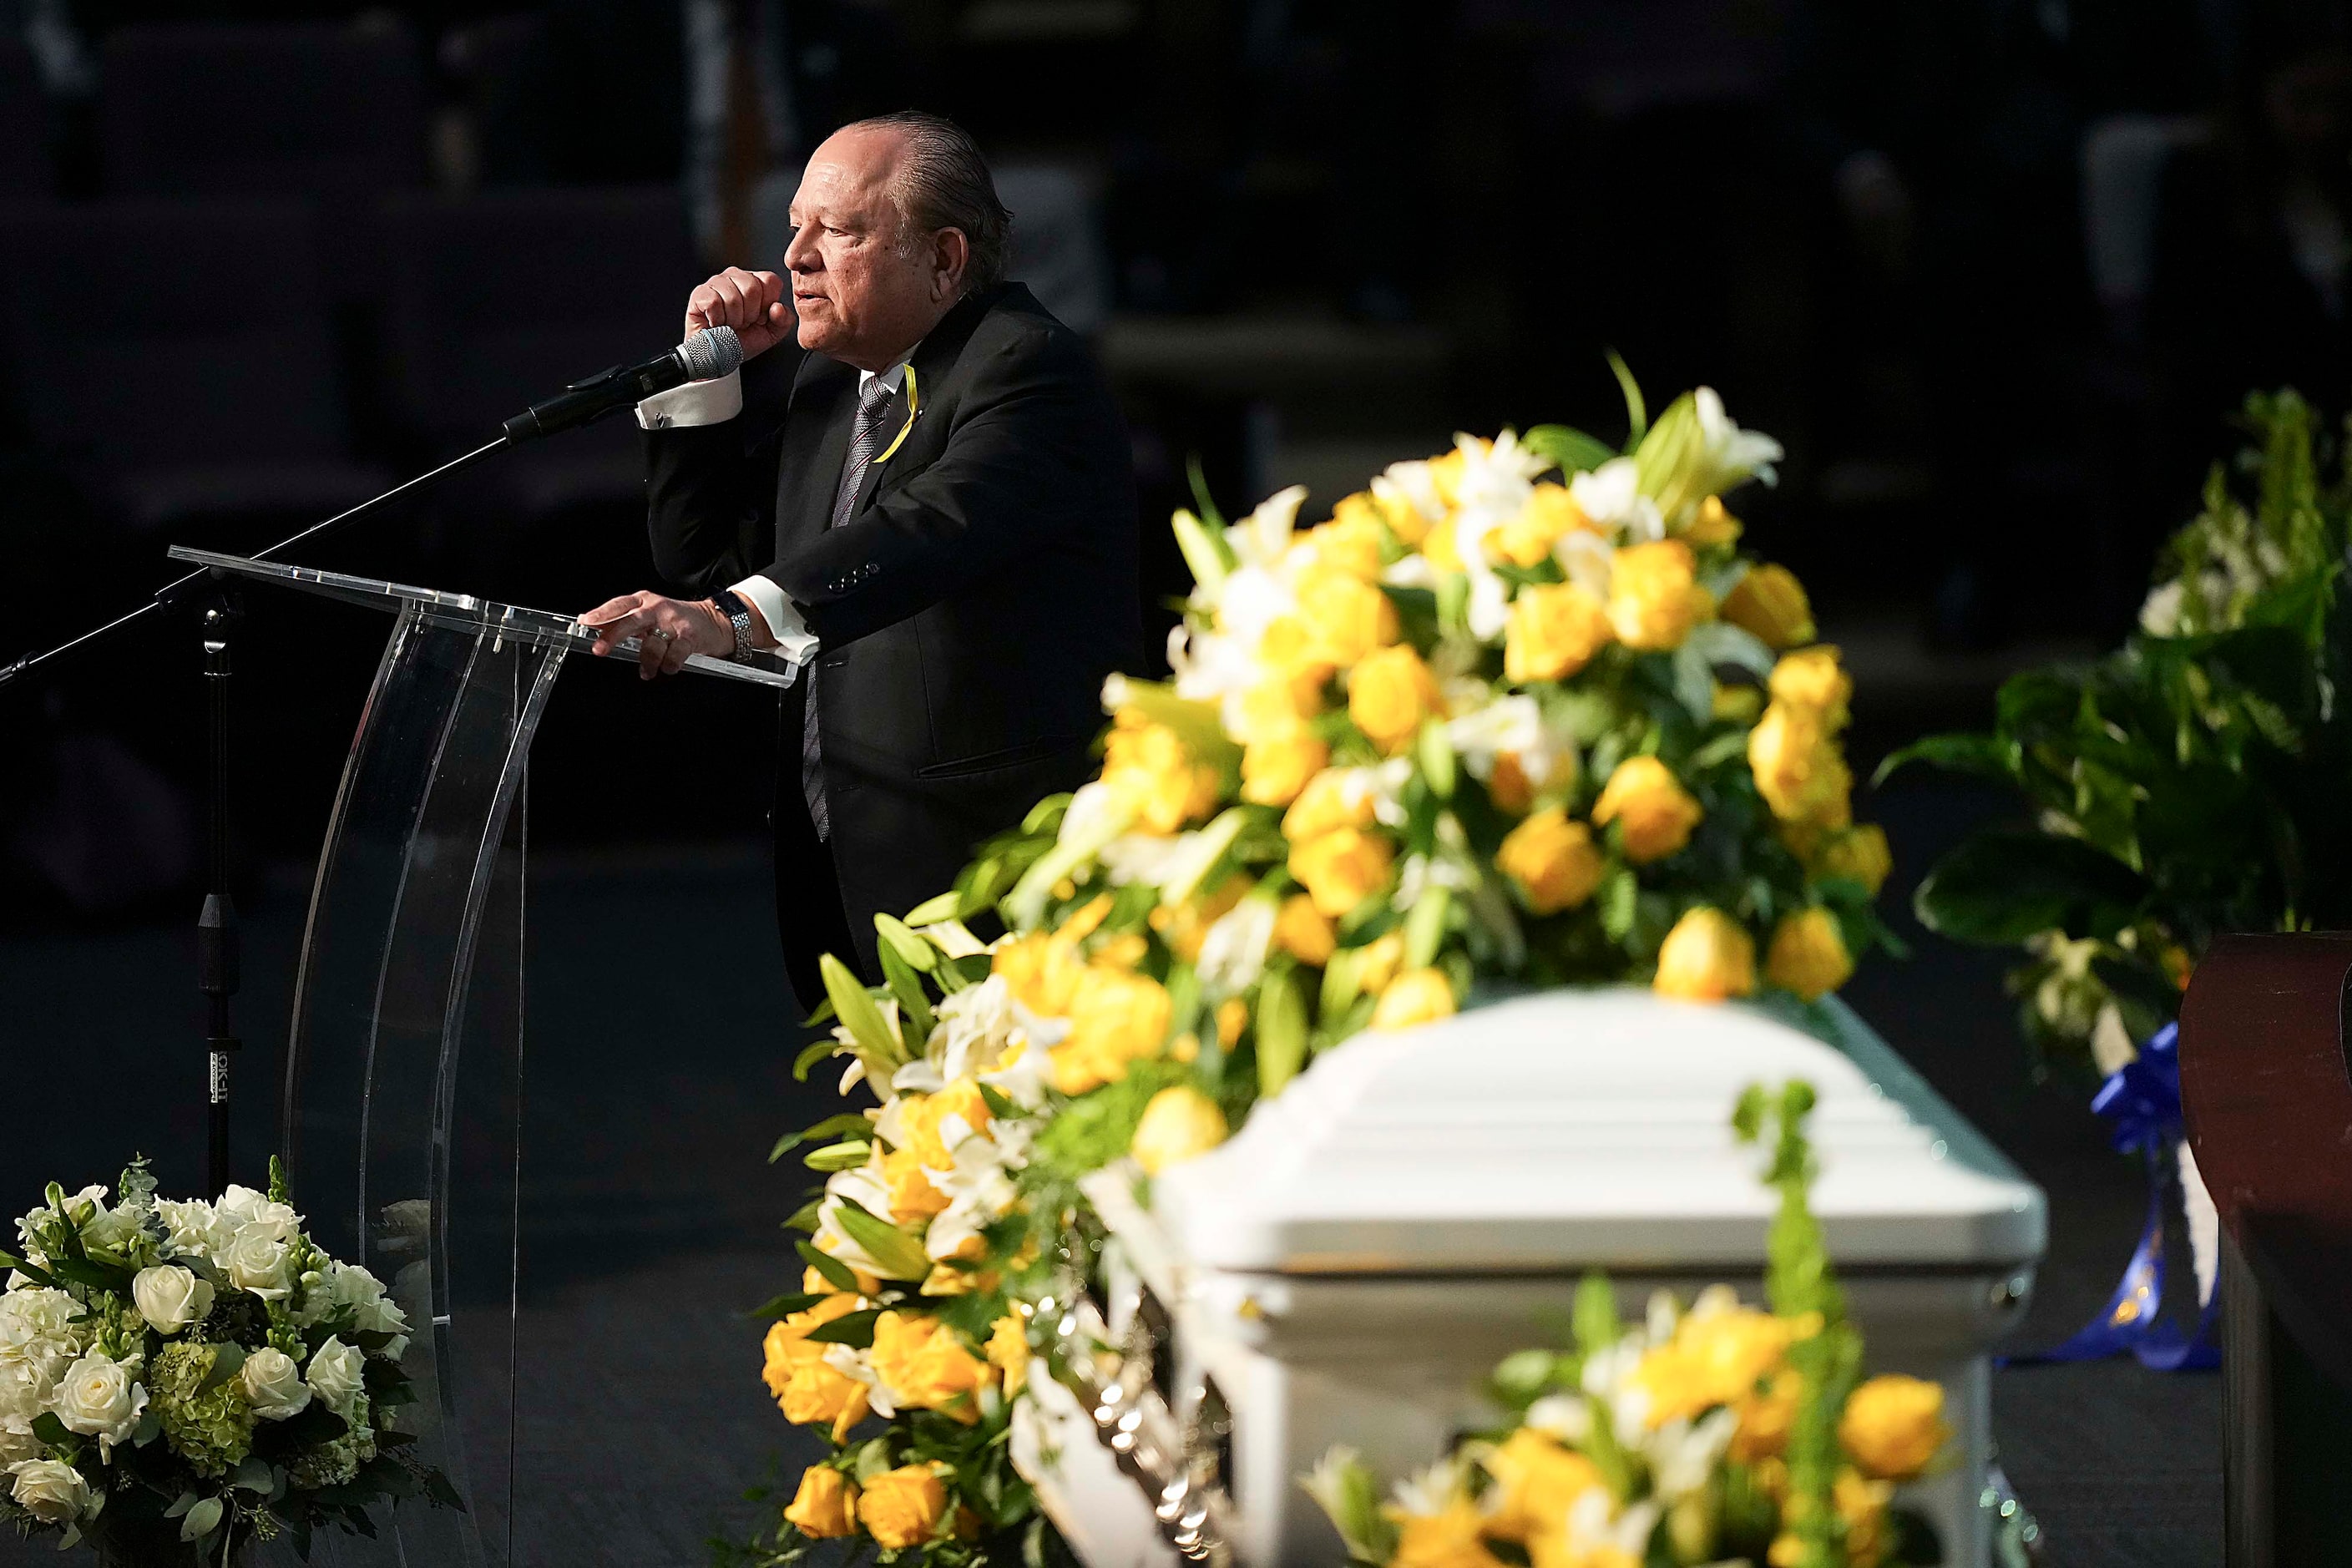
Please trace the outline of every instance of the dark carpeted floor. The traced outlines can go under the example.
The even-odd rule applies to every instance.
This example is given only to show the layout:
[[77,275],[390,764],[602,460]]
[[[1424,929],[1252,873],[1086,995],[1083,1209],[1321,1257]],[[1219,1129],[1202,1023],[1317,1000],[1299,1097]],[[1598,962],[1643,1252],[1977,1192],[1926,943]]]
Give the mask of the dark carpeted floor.
[[[765,860],[749,846],[718,852],[654,852],[540,865],[532,894],[526,1274],[520,1357],[518,1564],[684,1565],[703,1560],[705,1536],[749,1520],[740,1495],[794,1438],[758,1384],[758,1329],[739,1316],[795,1274],[777,1229],[806,1173],[762,1163],[775,1132],[825,1112],[831,1090],[791,1082],[796,1018],[775,960]],[[0,1202],[20,1213],[45,1180],[106,1181],[124,1151],[152,1152],[167,1191],[199,1183],[201,1068],[188,939],[175,928],[0,941],[0,1064],[5,1062],[8,1132],[0,1148]],[[2003,1372],[1995,1384],[1995,1426],[2012,1479],[2045,1523],[2053,1568],[2203,1568],[2220,1561],[2219,1379],[2108,1364]],[[2129,1250],[2143,1199],[2137,1168],[2110,1152],[2078,1094],[2034,1088],[1999,983],[2000,960],[1923,940],[1909,963],[1878,963],[1849,990],[1852,1002],[2053,1194],[2053,1248],[2024,1342],[2060,1338],[2100,1302]],[[249,1040],[238,1125],[244,1179],[256,1179],[275,1114],[277,1065],[305,889],[290,877],[251,912],[241,1026]],[[1937,847],[1987,808],[1981,796],[1934,786],[1895,790],[1877,806],[1897,845],[1897,888],[1911,885]],[[0,1566],[56,1560],[0,1537]]]

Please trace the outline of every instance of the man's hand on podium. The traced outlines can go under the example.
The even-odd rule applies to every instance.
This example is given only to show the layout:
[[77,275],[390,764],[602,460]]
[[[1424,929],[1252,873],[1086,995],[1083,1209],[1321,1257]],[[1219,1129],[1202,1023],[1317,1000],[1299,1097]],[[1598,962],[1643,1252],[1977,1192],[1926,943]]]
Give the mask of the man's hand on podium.
[[735,652],[733,627],[712,602],[675,600],[645,591],[611,599],[580,617],[580,625],[597,635],[592,652],[600,658],[611,654],[618,644],[633,637],[638,638],[641,679],[677,673],[694,654],[729,659]]
[[689,296],[683,334],[689,337],[698,330],[720,326],[731,327],[740,338],[746,361],[756,356],[794,333],[797,328],[785,285],[778,273],[730,268],[697,287]]

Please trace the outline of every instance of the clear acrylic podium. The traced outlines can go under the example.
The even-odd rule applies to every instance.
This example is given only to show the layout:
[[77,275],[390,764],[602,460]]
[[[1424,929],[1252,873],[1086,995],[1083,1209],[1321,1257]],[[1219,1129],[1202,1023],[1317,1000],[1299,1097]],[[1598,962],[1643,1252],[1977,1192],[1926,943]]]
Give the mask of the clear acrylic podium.
[[[353,741],[319,863],[291,1013],[282,1124],[294,1196],[320,1245],[383,1278],[414,1325],[405,1363],[418,1398],[395,1422],[417,1438],[411,1453],[446,1474],[468,1504],[463,1513],[412,1501],[377,1518],[377,1539],[322,1532],[312,1563],[502,1566],[513,1561],[514,1347],[519,1286],[526,766],[534,730],[566,658],[593,641],[571,617],[443,592],[177,547],[172,559],[392,612],[396,617]],[[716,677],[784,687],[793,674],[781,660],[742,665],[694,657],[687,668]]]

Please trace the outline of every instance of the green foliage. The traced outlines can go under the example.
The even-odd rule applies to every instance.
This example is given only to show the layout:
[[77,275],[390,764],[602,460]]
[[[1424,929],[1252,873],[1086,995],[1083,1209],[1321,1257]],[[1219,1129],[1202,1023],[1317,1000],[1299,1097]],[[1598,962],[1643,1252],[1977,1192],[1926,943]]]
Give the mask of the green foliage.
[[2323,434],[2310,407],[2291,391],[2249,397],[2242,423],[2251,440],[2232,466],[2213,468],[2200,514],[2168,544],[2138,630],[2120,649],[2087,666],[2042,668],[2014,676],[2000,692],[1990,733],[1929,736],[1888,759],[1881,778],[1914,762],[2005,784],[2029,814],[2026,826],[1999,826],[1965,840],[1935,866],[1914,897],[1922,923],[1958,941],[2031,950],[2011,979],[2031,1039],[2079,1060],[2095,1031],[2117,1028],[2136,1039],[2174,1016],[2188,973],[2216,935],[2233,931],[2287,931],[2352,922],[2352,823],[2337,804],[2352,765],[2352,719],[2340,698],[2352,673],[2352,628],[2338,584],[2352,531],[2352,475],[2344,444]]

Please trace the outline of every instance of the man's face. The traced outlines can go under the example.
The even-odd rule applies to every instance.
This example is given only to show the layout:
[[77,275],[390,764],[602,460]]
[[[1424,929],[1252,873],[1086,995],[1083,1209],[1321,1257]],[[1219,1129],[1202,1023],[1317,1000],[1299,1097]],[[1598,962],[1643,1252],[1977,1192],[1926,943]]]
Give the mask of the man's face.
[[888,194],[904,137],[887,128],[837,132],[813,153],[789,212],[794,233],[785,253],[801,347],[871,372],[886,369],[913,348],[953,303],[931,244],[902,244],[900,216]]

